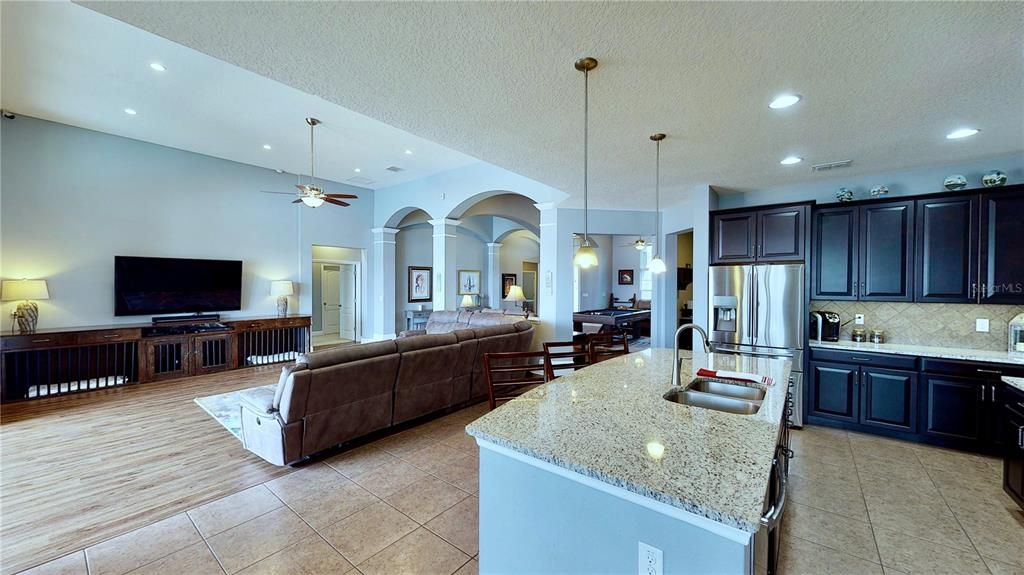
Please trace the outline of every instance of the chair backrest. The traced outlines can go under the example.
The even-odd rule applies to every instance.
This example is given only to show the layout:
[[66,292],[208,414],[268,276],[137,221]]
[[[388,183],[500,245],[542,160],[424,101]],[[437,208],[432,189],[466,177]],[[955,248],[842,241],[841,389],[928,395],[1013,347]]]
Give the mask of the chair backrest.
[[544,352],[508,352],[506,353],[488,353],[483,356],[484,370],[487,382],[490,409],[495,409],[499,401],[504,401],[515,398],[535,386],[546,382],[546,378],[543,373]]
[[591,364],[596,363],[629,353],[628,339],[626,335],[622,333],[605,332],[589,335],[588,338],[588,348]]
[[590,354],[587,343],[583,342],[565,341],[567,342],[545,342],[543,346],[545,359],[544,365],[546,377],[549,381],[566,374],[590,365]]

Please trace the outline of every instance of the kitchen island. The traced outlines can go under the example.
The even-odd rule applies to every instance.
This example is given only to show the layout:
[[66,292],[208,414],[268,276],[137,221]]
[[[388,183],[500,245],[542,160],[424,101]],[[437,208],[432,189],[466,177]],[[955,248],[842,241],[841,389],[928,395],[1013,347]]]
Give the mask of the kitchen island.
[[[467,431],[480,445],[480,569],[482,573],[606,573],[635,572],[643,555],[640,542],[660,550],[664,573],[749,573],[757,569],[755,555],[764,551],[767,544],[754,545],[755,535],[762,533],[761,517],[772,504],[773,465],[782,433],[790,367],[788,360],[684,352],[681,367],[683,388],[700,366],[770,375],[776,384],[763,388],[766,393],[756,414],[742,415],[675,403],[662,398],[671,388],[672,350],[652,349],[602,362],[538,387],[468,425]],[[762,567],[768,560],[763,556],[756,560]]]

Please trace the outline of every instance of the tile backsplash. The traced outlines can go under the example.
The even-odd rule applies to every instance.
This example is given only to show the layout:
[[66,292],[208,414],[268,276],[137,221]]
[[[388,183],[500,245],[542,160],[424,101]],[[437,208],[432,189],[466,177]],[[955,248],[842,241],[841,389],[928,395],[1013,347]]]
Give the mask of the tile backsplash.
[[[865,315],[864,327],[868,329],[881,329],[885,331],[885,342],[892,343],[1006,351],[1008,343],[1008,322],[1024,311],[1024,306],[886,302],[834,301],[811,301],[811,311],[825,310],[838,313],[845,324],[841,330],[840,340],[850,341],[854,315],[858,313]],[[981,333],[974,331],[977,318],[989,319],[989,332]]]

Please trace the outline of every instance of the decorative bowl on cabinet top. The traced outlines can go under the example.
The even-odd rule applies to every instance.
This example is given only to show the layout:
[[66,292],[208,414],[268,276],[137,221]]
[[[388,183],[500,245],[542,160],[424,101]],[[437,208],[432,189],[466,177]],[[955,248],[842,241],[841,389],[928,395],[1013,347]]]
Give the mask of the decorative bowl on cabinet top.
[[950,175],[944,181],[944,186],[946,190],[952,191],[961,189],[967,186],[967,181],[964,175]]
[[997,170],[992,170],[984,175],[982,179],[982,183],[984,187],[996,187],[1003,186],[1007,180],[1007,176],[1004,172]]

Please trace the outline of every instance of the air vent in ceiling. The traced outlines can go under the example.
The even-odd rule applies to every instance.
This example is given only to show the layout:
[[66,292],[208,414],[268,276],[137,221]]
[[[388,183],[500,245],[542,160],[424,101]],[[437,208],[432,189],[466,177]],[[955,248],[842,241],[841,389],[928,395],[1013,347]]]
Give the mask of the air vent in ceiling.
[[811,167],[812,172],[818,172],[831,170],[833,169],[849,167],[852,163],[852,160],[842,160],[844,161],[839,161],[813,165]]
[[374,183],[374,180],[366,177],[360,176],[349,178],[344,182],[359,186],[366,186]]
[[396,166],[390,166],[386,168],[387,171],[394,172],[400,172],[404,171],[404,169],[400,167]]

